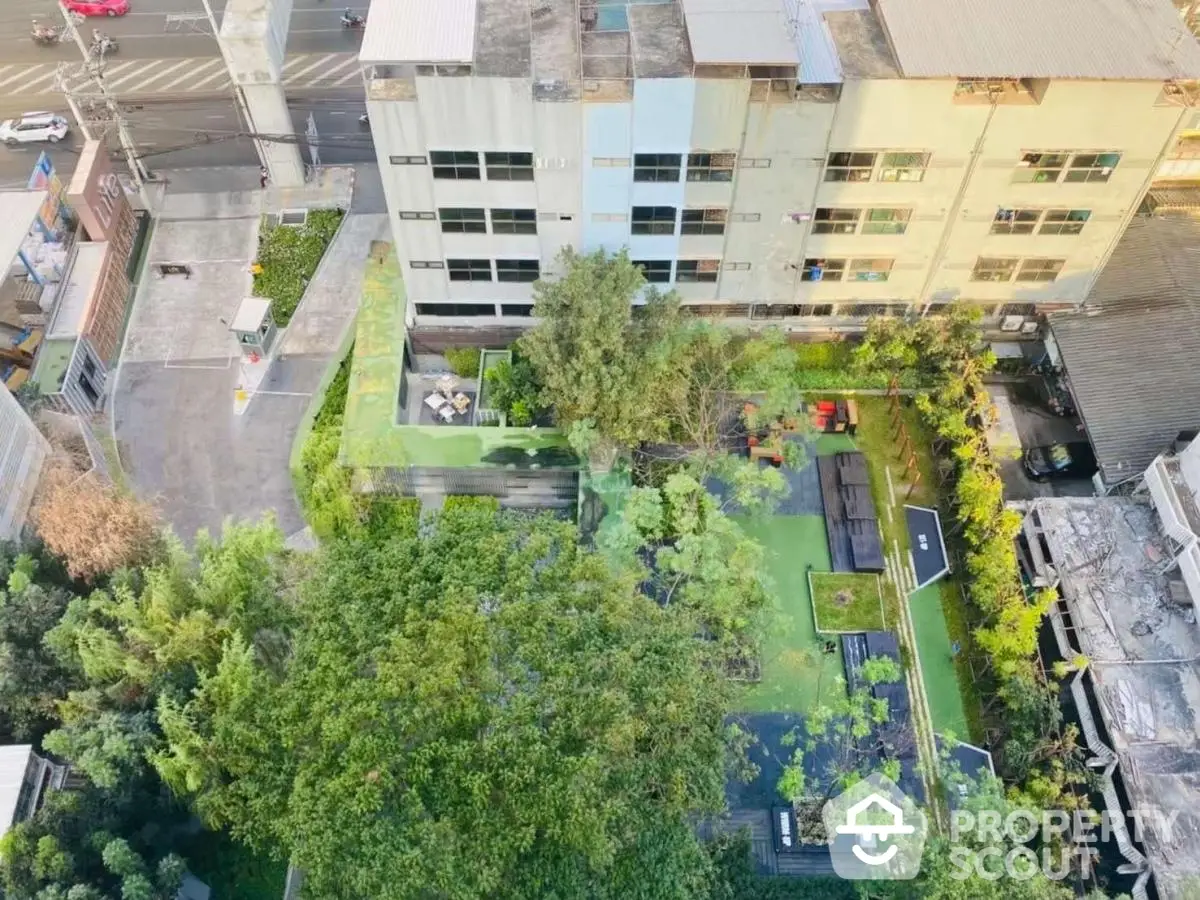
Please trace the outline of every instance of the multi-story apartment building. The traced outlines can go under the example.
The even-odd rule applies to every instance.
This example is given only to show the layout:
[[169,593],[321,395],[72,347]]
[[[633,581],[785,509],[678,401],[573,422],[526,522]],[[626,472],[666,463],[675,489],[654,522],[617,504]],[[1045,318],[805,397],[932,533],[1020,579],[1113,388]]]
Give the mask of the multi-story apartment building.
[[410,324],[419,327],[527,324],[535,278],[551,274],[560,247],[627,249],[651,282],[675,289],[696,314],[779,323],[796,330],[853,330],[874,314],[929,314],[951,300],[980,303],[994,320],[1070,308],[1082,300],[1191,114],[1192,79],[1200,78],[1200,49],[1169,0],[1052,0],[1047,4],[949,0],[372,0],[361,53],[370,119],[409,298]]

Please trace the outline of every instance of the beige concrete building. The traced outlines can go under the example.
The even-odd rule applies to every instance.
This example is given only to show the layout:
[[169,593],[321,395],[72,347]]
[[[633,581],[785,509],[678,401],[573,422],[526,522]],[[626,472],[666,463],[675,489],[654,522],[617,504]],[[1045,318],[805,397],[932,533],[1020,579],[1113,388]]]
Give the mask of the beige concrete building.
[[1200,48],[1169,0],[1046,0],[1000,4],[979,0],[537,0],[372,0],[361,54],[371,123],[416,328],[527,325],[535,278],[551,274],[560,247],[627,249],[653,283],[673,287],[697,314],[747,321],[773,321],[795,331],[855,330],[874,314],[929,314],[951,300],[979,303],[994,323],[1018,330],[1039,314],[1080,304],[1154,179],[1194,120],[1192,79],[1200,78]]

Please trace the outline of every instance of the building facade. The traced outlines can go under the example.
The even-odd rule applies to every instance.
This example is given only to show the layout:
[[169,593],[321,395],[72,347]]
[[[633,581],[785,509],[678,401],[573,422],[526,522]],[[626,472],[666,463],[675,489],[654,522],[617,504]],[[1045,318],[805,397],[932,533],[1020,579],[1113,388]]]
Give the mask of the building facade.
[[534,280],[552,274],[560,248],[627,250],[655,285],[674,288],[695,314],[748,321],[772,321],[797,331],[855,330],[872,314],[930,314],[949,301],[979,303],[992,321],[1018,329],[1039,314],[1079,305],[1192,117],[1190,80],[1200,76],[1200,49],[1168,0],[1112,0],[1102,17],[1084,0],[1062,0],[1049,18],[1035,8],[957,0],[679,0],[634,2],[526,0],[372,0],[361,54],[372,130],[415,329],[455,326],[491,327],[528,324]]

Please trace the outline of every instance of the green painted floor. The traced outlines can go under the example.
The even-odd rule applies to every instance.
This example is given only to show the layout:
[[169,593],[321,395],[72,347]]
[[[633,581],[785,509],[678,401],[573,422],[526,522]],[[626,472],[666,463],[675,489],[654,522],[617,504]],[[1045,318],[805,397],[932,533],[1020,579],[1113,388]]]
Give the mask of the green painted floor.
[[969,739],[965,714],[954,663],[951,644],[942,607],[941,587],[935,583],[910,594],[909,605],[933,727],[939,733],[953,732],[958,738]]
[[776,619],[768,629],[763,643],[762,680],[750,689],[741,707],[747,712],[784,712],[803,713],[814,707],[822,696],[831,697],[840,689],[836,679],[843,674],[840,642],[836,653],[825,655],[816,634],[806,575],[806,565],[811,564],[816,570],[829,571],[830,561],[823,516],[776,516],[761,520],[741,520],[742,527],[762,545],[767,556],[767,573],[774,583],[774,590],[780,605]]

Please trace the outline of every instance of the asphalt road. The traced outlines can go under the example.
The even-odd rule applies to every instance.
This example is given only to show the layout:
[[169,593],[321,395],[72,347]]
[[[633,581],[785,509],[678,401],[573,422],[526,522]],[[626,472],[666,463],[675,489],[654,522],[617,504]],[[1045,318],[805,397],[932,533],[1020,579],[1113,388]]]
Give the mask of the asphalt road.
[[[150,170],[217,166],[254,165],[259,162],[251,139],[237,136],[243,131],[235,104],[229,97],[181,98],[156,97],[123,104],[134,140]],[[313,114],[319,136],[319,151],[321,164],[348,164],[376,161],[369,131],[357,121],[366,108],[360,87],[346,89],[314,91],[288,97],[296,133],[303,136],[308,115]],[[23,188],[41,151],[48,151],[60,171],[71,172],[81,139],[76,129],[66,140],[56,145],[42,144],[0,148],[0,189]],[[20,101],[0,100],[0,119],[21,111]],[[54,109],[70,118],[64,103]],[[302,156],[309,162],[307,146],[302,148]],[[110,147],[118,149],[114,138]]]
[[[207,23],[170,23],[170,15],[203,14],[201,0],[131,0],[131,12],[122,17],[89,19],[81,26],[86,36],[96,26],[120,41],[120,59],[219,56],[218,50]],[[341,28],[339,21],[340,12],[348,6],[357,14],[366,15],[367,0],[294,0],[287,46],[287,53],[334,53],[358,51],[362,30]],[[37,46],[30,38],[31,20],[58,25],[62,20],[55,3],[50,0],[4,0],[0,5],[0,34],[5,36],[0,65],[78,61],[79,50],[71,43],[50,47]],[[212,0],[213,9],[219,21],[226,0]]]

